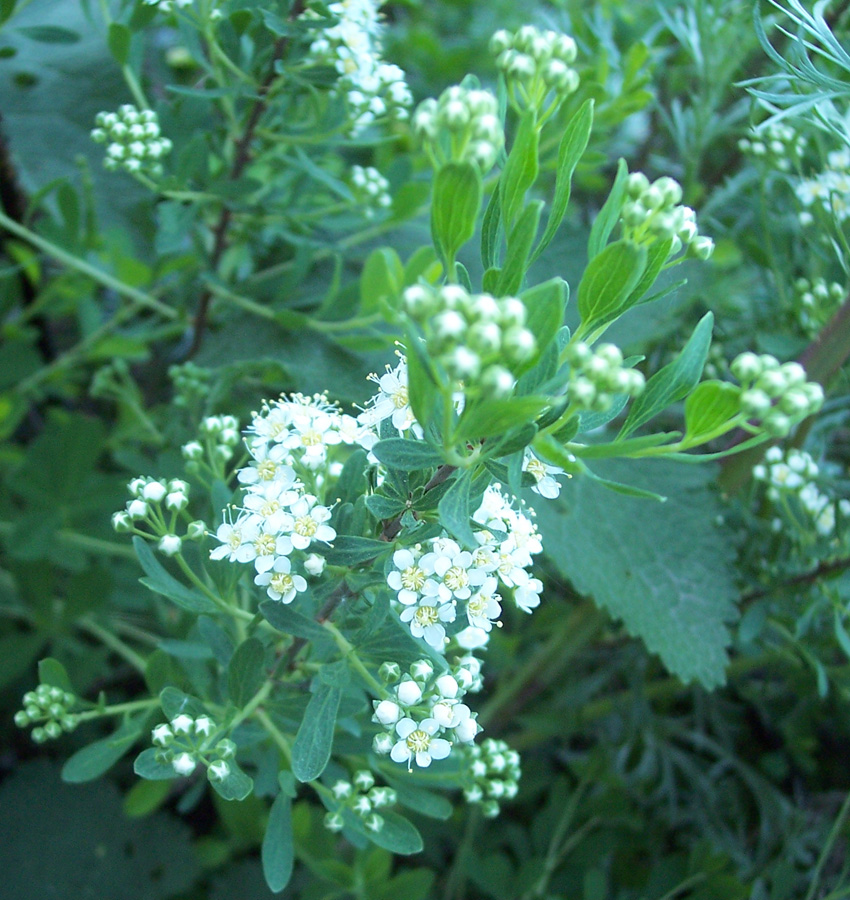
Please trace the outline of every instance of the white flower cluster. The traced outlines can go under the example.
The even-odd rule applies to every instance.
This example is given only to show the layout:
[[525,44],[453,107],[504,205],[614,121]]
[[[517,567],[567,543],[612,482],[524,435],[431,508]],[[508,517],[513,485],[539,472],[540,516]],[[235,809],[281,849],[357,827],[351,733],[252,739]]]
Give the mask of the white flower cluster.
[[186,777],[193,773],[199,763],[206,767],[209,781],[218,783],[223,781],[231,774],[231,764],[227,761],[234,757],[237,748],[233,741],[226,739],[214,739],[218,728],[210,717],[204,715],[194,718],[185,714],[179,714],[167,724],[163,723],[152,729],[152,743],[158,748],[156,758],[158,762],[172,765],[175,774]]
[[568,396],[570,403],[580,408],[597,412],[603,412],[610,408],[615,395],[637,396],[643,389],[645,383],[644,376],[637,370],[623,367],[623,355],[615,344],[601,344],[594,350],[580,340],[568,348],[567,359],[570,365]]
[[451,86],[444,91],[438,99],[430,98],[420,103],[412,119],[413,131],[425,145],[436,167],[450,161],[475,163],[484,175],[492,168],[504,143],[504,129],[498,114],[498,102],[495,96],[487,91],[456,86]]
[[320,557],[306,553],[314,543],[329,544],[337,535],[329,524],[331,509],[319,503],[316,494],[308,493],[299,475],[319,486],[335,468],[329,462],[328,451],[337,445],[356,443],[364,428],[351,416],[345,415],[322,394],[311,397],[294,394],[273,402],[254,415],[248,430],[247,446],[252,459],[248,466],[238,470],[237,477],[246,492],[237,518],[224,521],[215,534],[222,545],[211,551],[211,558],[253,564],[256,572],[255,583],[264,588],[271,599],[288,604],[307,587],[305,578],[293,570],[293,559],[301,559],[308,574],[320,574],[324,564]]
[[447,642],[446,626],[456,620],[458,603],[462,604],[469,626],[457,636],[461,646],[482,646],[501,614],[503,598],[498,592],[500,588],[512,590],[515,604],[529,614],[539,603],[543,584],[529,573],[533,555],[541,552],[542,545],[535,525],[524,513],[513,508],[498,485],[490,485],[472,519],[481,527],[475,534],[478,545],[474,551],[463,550],[457,542],[446,536],[430,539],[425,546],[419,544],[395,551],[387,582],[396,594],[401,620],[408,624],[413,636],[421,639],[442,653]]
[[228,462],[233,456],[236,448],[240,442],[239,423],[237,419],[230,415],[204,417],[200,426],[200,435],[204,441],[193,440],[180,447],[185,461],[196,462],[205,458],[216,459],[224,463]]
[[562,98],[574,93],[579,85],[579,75],[572,67],[577,55],[576,43],[572,37],[552,31],[542,31],[531,25],[525,25],[513,33],[503,29],[496,32],[491,39],[490,50],[496,57],[496,65],[504,74],[510,90],[516,86],[529,105],[539,105],[552,90]]
[[792,362],[781,364],[771,355],[746,352],[736,357],[730,365],[731,373],[742,383],[741,408],[748,418],[758,423],[773,437],[785,437],[794,425],[820,409],[824,399],[823,389],[818,383],[807,381],[805,369],[798,363]]
[[412,429],[417,437],[421,437],[421,430],[416,421],[409,403],[407,361],[399,352],[399,363],[393,368],[388,365],[383,375],[371,374],[368,379],[378,385],[379,391],[368,402],[366,407],[358,417],[358,421],[369,433],[368,441],[361,437],[361,445],[365,446],[373,444],[377,439],[380,422],[386,419],[390,419],[394,428],[403,433]]
[[102,111],[96,115],[96,127],[90,134],[96,143],[107,143],[104,166],[111,171],[121,168],[132,174],[160,175],[163,171],[159,160],[172,150],[172,142],[161,134],[156,113],[151,110],[139,110],[131,104],[123,104],[116,113]]
[[423,330],[428,353],[440,363],[451,378],[463,382],[467,393],[474,385],[486,395],[496,398],[509,397],[516,383],[515,370],[535,353],[536,343],[532,332],[525,327],[526,317],[525,305],[518,298],[510,297],[495,298],[488,294],[471,295],[459,285],[447,285],[437,288],[422,283],[406,288],[403,297],[404,310]]
[[684,247],[687,254],[702,260],[708,259],[714,249],[714,241],[709,237],[699,234],[693,209],[680,205],[682,197],[682,187],[672,178],[664,176],[651,183],[643,172],[630,173],[627,182],[627,200],[623,205],[621,213],[623,237],[636,243],[649,243],[659,240],[672,240],[670,256],[674,256]]
[[767,163],[770,167],[785,172],[791,171],[792,164],[801,162],[805,152],[807,141],[805,135],[797,131],[787,122],[771,122],[764,126],[752,128],[748,136],[738,140],[738,147],[744,153]]
[[[381,38],[382,27],[378,10],[380,4],[370,0],[340,0],[327,6],[328,12],[339,20],[336,24],[324,30],[311,44],[310,53],[313,60],[333,66],[340,75],[338,89],[346,98],[353,121],[351,133],[355,134],[379,119],[386,117],[402,120],[408,118],[412,95],[405,81],[405,73],[397,66],[383,62]],[[309,11],[304,16],[314,15]]]
[[819,206],[830,215],[834,215],[838,221],[843,222],[850,216],[850,148],[830,152],[827,157],[828,169],[812,178],[802,179],[794,188],[800,202],[804,208],[799,217],[800,221],[803,225],[809,225],[814,221],[813,208]]
[[[182,550],[182,539],[174,530],[178,519],[188,506],[189,485],[181,479],[158,479],[140,476],[132,480],[127,487],[133,499],[127,502],[125,509],[115,512],[112,517],[113,528],[120,533],[133,533],[147,538],[159,537],[158,549],[167,556],[174,556]],[[200,522],[189,523],[186,537],[191,540],[196,540],[203,535],[204,525]],[[139,525],[147,526],[152,533],[141,531]]]
[[389,730],[377,734],[373,740],[373,749],[379,754],[388,754],[393,761],[406,765],[410,771],[414,763],[420,767],[428,767],[434,758],[438,760],[448,757],[454,743],[465,744],[472,743],[480,730],[475,713],[465,704],[461,702],[467,691],[477,685],[480,679],[480,663],[475,657],[468,656],[459,660],[452,670],[434,677],[434,668],[428,660],[422,659],[412,664],[408,674],[395,687],[388,698],[374,702],[374,714],[372,720]]
[[807,334],[812,335],[816,334],[835,312],[847,294],[846,289],[838,282],[827,283],[824,278],[816,278],[811,280],[800,278],[794,282],[794,290],[795,310],[799,323]]
[[344,808],[349,809],[362,819],[365,827],[370,831],[376,833],[383,829],[384,818],[376,811],[397,804],[397,796],[394,790],[385,786],[376,786],[374,776],[367,770],[360,770],[354,773],[352,781],[338,779],[331,788],[334,799],[339,803],[339,809],[327,813],[324,819],[324,826],[333,832],[340,832],[345,824],[343,813]]
[[14,721],[19,728],[25,728],[31,725],[35,725],[32,731],[32,738],[37,743],[42,743],[50,739],[56,739],[64,733],[69,733],[77,727],[77,718],[68,711],[76,704],[76,696],[56,686],[41,683],[35,690],[25,693],[22,700],[22,709],[15,714]]
[[481,745],[468,745],[461,748],[461,760],[467,770],[471,784],[464,789],[464,796],[468,803],[481,804],[483,815],[491,819],[499,814],[499,800],[514,798],[518,791],[518,782],[521,776],[520,755],[503,741],[490,738],[483,741]]
[[819,470],[817,463],[807,452],[791,448],[784,453],[780,447],[774,446],[767,451],[764,463],[754,467],[752,477],[767,484],[767,495],[774,502],[780,502],[793,495],[811,519],[818,534],[823,537],[830,537],[835,531],[837,512],[844,519],[850,518],[850,499],[841,499],[836,502],[819,490],[815,481]]
[[392,200],[389,190],[389,182],[373,167],[362,167],[354,164],[351,169],[349,179],[353,194],[366,218],[374,218],[376,211],[387,210],[392,205]]

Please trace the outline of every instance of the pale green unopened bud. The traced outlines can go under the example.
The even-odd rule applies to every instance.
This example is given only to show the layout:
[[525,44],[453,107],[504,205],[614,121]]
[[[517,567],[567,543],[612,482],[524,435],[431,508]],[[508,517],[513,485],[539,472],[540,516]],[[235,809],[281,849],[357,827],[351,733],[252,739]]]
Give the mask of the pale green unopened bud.
[[748,417],[761,418],[771,409],[771,402],[770,398],[764,391],[756,389],[752,389],[744,392],[741,396],[741,409]]
[[497,365],[490,365],[483,373],[481,379],[481,387],[483,392],[494,399],[500,399],[508,397],[513,390],[516,382],[514,377],[508,370],[501,366]]
[[14,718],[14,722],[17,727],[22,728],[28,727],[31,721],[29,716],[25,710],[20,710],[15,714]]
[[375,753],[382,755],[388,755],[394,745],[393,737],[388,733],[383,732],[375,735],[372,742],[372,747]]
[[398,681],[401,676],[401,670],[399,664],[395,662],[384,661],[379,668],[379,676],[386,685]]
[[763,421],[762,426],[767,433],[774,437],[785,437],[791,431],[791,420],[781,412],[773,411]]
[[756,354],[749,352],[744,352],[734,359],[730,365],[730,369],[733,375],[742,383],[747,383],[759,377],[764,369],[760,359]]
[[344,826],[344,819],[340,813],[329,813],[324,816],[324,826],[330,831],[335,833],[341,831]]
[[60,737],[62,733],[62,729],[59,723],[55,721],[49,721],[44,727],[44,731],[47,737],[51,739],[56,739]]

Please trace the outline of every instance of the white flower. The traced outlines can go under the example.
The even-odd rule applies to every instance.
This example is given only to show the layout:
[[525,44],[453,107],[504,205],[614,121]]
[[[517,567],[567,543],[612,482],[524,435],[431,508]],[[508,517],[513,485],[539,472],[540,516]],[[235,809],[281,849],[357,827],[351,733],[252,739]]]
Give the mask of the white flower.
[[182,545],[182,540],[179,536],[172,534],[167,534],[162,536],[158,544],[159,550],[167,556],[173,556],[180,552]]
[[269,447],[258,442],[248,447],[254,461],[247,467],[240,469],[237,475],[239,482],[246,485],[253,485],[276,481],[282,482],[286,489],[293,486],[296,480],[296,475],[294,470],[287,462],[288,453],[285,447],[278,444]]
[[422,697],[422,690],[418,684],[412,680],[404,680],[396,687],[396,693],[399,703],[405,706],[412,706],[418,703]]
[[325,523],[331,518],[331,511],[326,506],[316,505],[316,498],[311,495],[304,495],[289,508],[294,521],[292,528],[291,538],[292,546],[300,550],[306,549],[313,540],[329,543],[337,536],[334,529]]
[[239,517],[236,522],[223,522],[216,531],[216,538],[223,543],[210,552],[210,559],[221,559],[227,556],[230,562],[249,562],[255,555],[251,547],[251,543],[260,531],[257,524],[249,521],[244,517]]
[[415,605],[405,606],[400,615],[401,621],[408,623],[413,636],[424,639],[429,645],[439,650],[443,649],[446,637],[446,633],[443,623],[453,622],[457,614],[453,603],[441,603],[437,597],[423,597]]
[[489,641],[489,633],[483,629],[473,626],[469,626],[458,633],[454,635],[454,639],[459,646],[466,650],[472,650],[479,649],[486,646]]
[[180,714],[171,721],[171,726],[175,734],[189,734],[194,725],[194,719],[186,714]]
[[258,574],[254,580],[255,584],[266,588],[267,595],[273,600],[288,604],[295,598],[296,594],[307,590],[307,582],[303,577],[297,574],[291,574],[291,563],[288,557],[280,556],[275,559],[271,568]]
[[418,546],[414,548],[404,548],[396,551],[393,556],[393,563],[396,568],[387,575],[387,582],[390,587],[397,592],[397,598],[403,605],[410,605],[416,603],[430,577],[434,573],[433,564],[433,554],[424,560]]
[[532,578],[527,583],[516,588],[514,595],[515,602],[519,608],[528,613],[529,613],[540,604],[540,594],[544,588],[540,579]]
[[532,487],[533,491],[548,499],[553,499],[558,497],[561,489],[561,485],[554,476],[566,474],[563,469],[546,463],[537,458],[530,449],[526,448],[523,465],[523,470],[532,474],[536,482]]
[[409,772],[414,761],[422,768],[430,766],[432,759],[445,759],[451,751],[451,742],[435,736],[440,730],[439,724],[433,718],[428,718],[419,723],[406,717],[397,722],[395,730],[400,739],[394,745],[390,753],[391,760],[400,763],[407,763]]
[[187,752],[183,752],[175,756],[172,762],[173,769],[179,776],[187,776],[191,774],[196,767],[197,763],[193,755]]
[[363,424],[373,427],[385,419],[390,418],[394,427],[403,433],[413,427],[416,421],[409,403],[407,365],[406,358],[402,357],[394,370],[387,366],[385,375],[379,376],[370,374],[369,379],[379,385],[379,393],[374,396],[358,418]]
[[440,578],[440,582],[429,582],[424,589],[425,594],[436,593],[442,602],[448,602],[454,599],[469,599],[473,588],[481,588],[487,582],[487,574],[483,569],[474,567],[472,553],[462,549],[455,541],[448,539],[435,539],[432,544],[434,550],[422,558],[422,566],[432,568],[435,574]]

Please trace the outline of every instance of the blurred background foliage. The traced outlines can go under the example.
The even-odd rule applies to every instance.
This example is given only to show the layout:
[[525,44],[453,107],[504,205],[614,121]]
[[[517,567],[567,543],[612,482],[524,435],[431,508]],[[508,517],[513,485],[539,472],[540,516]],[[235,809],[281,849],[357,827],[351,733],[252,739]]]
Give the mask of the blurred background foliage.
[[[323,152],[382,170],[395,192],[391,215],[370,224],[350,213],[312,220],[321,186],[312,149],[239,171],[208,156],[226,122],[209,119],[209,99],[194,92],[198,71],[191,34],[149,20],[143,3],[132,10],[151,34],[140,68],[174,146],[173,164],[215,199],[199,208],[154,196],[125,176],[105,172],[89,134],[95,114],[127,100],[126,90],[97,9],[64,0],[6,3],[0,41],[0,171],[4,213],[138,293],[129,295],[8,231],[0,232],[0,706],[0,859],[9,896],[22,896],[41,879],[57,897],[196,898],[268,897],[257,854],[267,810],[257,799],[236,805],[212,796],[181,817],[185,797],[170,783],[138,783],[126,762],[96,785],[62,785],[59,763],[93,736],[75,733],[38,752],[10,720],[44,655],[64,662],[80,692],[132,697],[137,674],[103,640],[105,623],[129,636],[153,616],[165,635],[175,623],[140,592],[132,550],[108,526],[129,478],[140,472],[180,474],[179,445],[192,437],[199,416],[222,412],[245,416],[262,398],[287,390],[326,391],[345,404],[365,400],[368,374],[389,361],[393,338],[376,327],[342,327],[359,310],[358,276],[371,249],[388,242],[406,260],[428,237],[425,169],[401,126],[394,142],[345,142]],[[493,638],[481,721],[524,755],[520,796],[493,822],[461,807],[446,821],[420,820],[426,850],[404,861],[380,849],[343,847],[321,826],[321,813],[303,801],[295,805],[296,874],[285,896],[608,900],[794,900],[849,897],[847,834],[850,644],[844,625],[850,590],[844,521],[827,541],[775,510],[741,463],[725,467],[726,494],[714,484],[721,469],[642,464],[636,478],[671,499],[664,507],[571,482],[555,506],[538,511],[547,542],[545,603],[535,616]],[[678,178],[718,252],[670,296],[611,330],[611,338],[659,369],[708,308],[717,316],[711,366],[722,376],[726,361],[745,348],[797,359],[819,336],[796,315],[794,280],[822,278],[846,286],[848,257],[837,234],[801,227],[792,176],[742,152],[738,141],[767,115],[740,82],[777,73],[759,42],[750,1],[686,0],[510,3],[503,0],[411,0],[386,4],[386,57],[404,67],[417,102],[474,72],[485,85],[496,83],[487,44],[494,29],[532,23],[570,33],[579,41],[582,86],[563,112],[565,119],[590,95],[597,101],[596,129],[577,173],[569,219],[536,266],[540,281],[557,273],[574,282],[583,267],[587,232],[623,155],[633,170]],[[674,606],[686,595],[697,597],[729,646],[726,683],[712,690],[679,682],[604,608]],[[835,498],[848,497],[848,387],[840,352],[826,370],[830,398],[819,420],[792,439],[821,463],[821,486]],[[803,166],[814,172],[837,144],[803,116],[792,123],[811,138]],[[686,606],[677,636],[698,673],[705,634]],[[782,20],[792,35],[769,31],[780,55],[793,44],[794,25],[763,3],[767,23]],[[237,222],[226,247],[216,249],[215,225],[226,207]],[[846,3],[826,7],[827,22],[842,41]],[[191,327],[203,296],[209,308],[202,341]]]

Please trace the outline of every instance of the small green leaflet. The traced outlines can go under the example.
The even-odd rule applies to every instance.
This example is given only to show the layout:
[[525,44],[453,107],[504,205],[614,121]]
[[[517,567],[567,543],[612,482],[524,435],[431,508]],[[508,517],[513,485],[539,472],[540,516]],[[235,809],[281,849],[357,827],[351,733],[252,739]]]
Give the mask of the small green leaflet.
[[255,637],[249,637],[236,648],[230,661],[227,674],[228,682],[228,691],[231,701],[238,707],[244,707],[257,692],[266,680],[265,663],[265,648],[261,641]]
[[728,382],[712,380],[700,383],[688,397],[685,404],[686,439],[695,439],[703,435],[711,435],[735,417],[740,410],[741,388]]
[[373,446],[372,451],[379,461],[391,468],[395,468],[404,471],[414,471],[431,468],[440,465],[443,461],[442,456],[426,443],[402,438],[389,438],[378,442]]
[[292,772],[300,782],[308,782],[317,779],[325,769],[330,759],[334,730],[342,692],[340,688],[317,680],[315,684],[315,688],[292,746]]
[[441,251],[446,260],[454,260],[457,252],[474,234],[483,192],[482,180],[478,168],[470,163],[458,163],[450,162],[441,167],[434,178],[431,217],[431,227],[434,243]]
[[191,613],[215,613],[219,611],[215,603],[196,590],[187,588],[168,573],[156,558],[148,543],[138,536],[134,536],[133,545],[140,563],[147,577],[139,579],[140,583],[155,593],[165,596],[181,608]]
[[144,717],[125,721],[118,730],[108,737],[90,744],[73,754],[64,764],[61,775],[63,781],[70,783],[81,783],[93,780],[101,776],[131,748],[141,734]]
[[578,288],[577,302],[583,330],[587,331],[615,316],[622,308],[640,280],[646,265],[647,250],[627,241],[618,241],[607,246],[589,262]]
[[596,218],[590,232],[588,244],[588,261],[592,261],[603,250],[614,227],[619,219],[625,198],[626,181],[628,176],[628,168],[625,160],[619,159],[617,174],[609,196]]
[[470,547],[475,546],[475,538],[469,523],[471,498],[470,492],[471,478],[470,471],[466,470],[456,475],[452,485],[440,501],[438,508],[441,524],[465,545]]
[[499,180],[499,189],[501,197],[502,220],[506,233],[510,233],[514,225],[514,221],[523,205],[526,192],[532,187],[538,176],[539,134],[536,119],[536,110],[530,109],[523,113],[510,153]]
[[293,834],[291,816],[291,797],[282,790],[275,799],[272,805],[266,830],[262,845],[262,866],[267,885],[273,893],[278,893],[286,887],[292,875],[294,856]]

